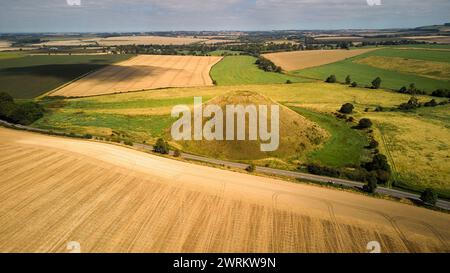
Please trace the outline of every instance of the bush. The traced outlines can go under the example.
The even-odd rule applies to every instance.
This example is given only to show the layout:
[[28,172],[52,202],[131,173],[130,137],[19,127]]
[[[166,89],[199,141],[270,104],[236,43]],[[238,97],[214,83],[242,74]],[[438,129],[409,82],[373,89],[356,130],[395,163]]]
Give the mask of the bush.
[[181,157],[181,153],[180,150],[176,149],[174,152],[174,157]]
[[362,129],[366,129],[372,127],[373,124],[371,120],[367,118],[364,118],[360,120],[358,124],[358,127]]
[[253,172],[257,169],[256,168],[255,164],[251,163],[246,169],[247,172]]
[[385,109],[381,106],[377,106],[375,109],[375,112],[383,112],[384,110]]
[[347,103],[343,105],[342,105],[341,109],[338,111],[344,114],[351,114],[353,111],[354,107],[351,103]]
[[292,84],[292,81],[291,80],[287,80],[286,83],[287,84]]
[[385,171],[389,173],[391,172],[391,166],[389,166],[389,164],[385,155],[381,154],[376,154],[373,158],[371,162],[368,162],[362,165],[363,168],[370,172],[380,170]]
[[347,84],[351,84],[352,82],[350,75],[348,75],[345,80],[346,85]]
[[85,134],[84,137],[86,139],[91,139],[94,137],[90,134]]
[[340,171],[329,167],[321,166],[314,164],[309,164],[307,167],[309,173],[317,175],[320,175],[332,177],[339,177],[340,175]]
[[133,146],[133,142],[129,140],[125,140],[124,143],[125,145],[129,146]]
[[438,197],[438,196],[434,191],[433,189],[429,188],[422,193],[420,198],[424,204],[432,205],[433,206],[437,203]]
[[427,107],[436,107],[438,104],[435,99],[433,99],[430,101],[425,103],[424,106]]
[[380,77],[375,78],[372,82],[372,89],[379,89],[381,86],[382,81]]
[[330,75],[325,81],[325,82],[330,83],[336,83],[337,81],[337,79],[335,75]]
[[399,109],[402,110],[412,110],[420,107],[421,105],[416,97],[411,97],[407,103],[404,103],[399,106]]
[[160,138],[159,138],[156,143],[154,147],[154,151],[161,154],[167,154],[169,153],[169,149],[168,144],[164,139]]
[[378,148],[379,146],[379,144],[376,140],[372,139],[369,144],[369,148],[372,149]]
[[351,88],[352,87],[354,88],[358,86],[357,82],[352,82],[351,84]]

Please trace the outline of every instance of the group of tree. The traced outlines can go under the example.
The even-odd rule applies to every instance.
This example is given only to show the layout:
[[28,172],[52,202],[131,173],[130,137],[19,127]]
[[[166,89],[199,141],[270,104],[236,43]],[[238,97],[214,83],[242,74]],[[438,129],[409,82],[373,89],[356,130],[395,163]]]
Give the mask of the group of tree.
[[39,104],[34,102],[16,103],[13,98],[9,94],[5,93],[0,93],[0,119],[13,123],[25,125],[29,125],[39,119],[43,117],[44,113],[44,108]]
[[448,89],[438,89],[434,91],[433,91],[431,95],[437,97],[450,98],[450,90]]
[[280,66],[276,66],[273,62],[265,58],[260,56],[258,58],[255,63],[258,67],[258,68],[263,70],[267,72],[273,72],[280,73],[282,72],[282,68]]
[[[381,86],[382,80],[380,77],[376,77],[371,83],[372,84],[370,88],[373,89],[379,89]],[[348,76],[345,79],[345,84],[349,85],[351,87],[357,87],[358,85],[359,84],[355,81],[353,81],[350,75],[346,75]],[[333,75],[328,76],[325,80],[326,83],[337,83],[338,81],[336,75],[333,74]]]
[[414,83],[411,83],[408,88],[405,86],[404,86],[398,90],[399,93],[406,94],[414,95],[423,94],[421,95],[426,94],[426,92],[417,88]]
[[439,103],[434,99],[431,99],[430,101],[423,103],[419,102],[419,100],[417,97],[413,96],[408,101],[408,102],[400,104],[398,108],[405,111],[412,110],[422,107],[435,107],[439,105],[444,105],[449,103],[450,102],[444,101],[443,101]]

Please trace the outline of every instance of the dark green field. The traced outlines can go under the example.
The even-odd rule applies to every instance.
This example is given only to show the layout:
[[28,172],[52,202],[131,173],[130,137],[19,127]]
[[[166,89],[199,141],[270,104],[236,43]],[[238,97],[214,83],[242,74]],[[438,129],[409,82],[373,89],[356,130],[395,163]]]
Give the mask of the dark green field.
[[111,64],[128,59],[130,55],[113,55],[55,56],[39,55],[41,56],[30,56],[12,55],[8,52],[8,58],[0,58],[0,83],[1,91],[11,94],[14,98],[23,99],[28,99],[37,97],[85,74],[91,71],[99,69]]

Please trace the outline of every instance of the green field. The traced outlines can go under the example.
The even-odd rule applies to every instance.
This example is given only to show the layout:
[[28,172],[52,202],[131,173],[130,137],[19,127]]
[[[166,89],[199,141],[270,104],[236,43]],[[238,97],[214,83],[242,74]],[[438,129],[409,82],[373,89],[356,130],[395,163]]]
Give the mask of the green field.
[[337,120],[334,116],[313,111],[298,107],[290,107],[296,112],[312,121],[316,122],[320,126],[329,132],[331,137],[327,141],[321,148],[308,154],[309,161],[327,166],[342,167],[358,165],[362,162],[369,160],[369,150],[365,149],[368,144],[368,139],[366,133],[350,128],[353,126],[345,121]]
[[275,83],[282,84],[289,80],[292,82],[305,82],[306,80],[293,76],[289,76],[279,73],[266,72],[258,68],[255,64],[256,58],[249,56],[228,56],[213,67],[210,73],[211,77],[217,82],[217,85],[232,85],[255,84],[273,84]]
[[214,50],[216,51],[212,51],[208,53],[209,55],[214,56],[224,56],[224,54],[227,55],[240,55],[241,51],[224,50]]
[[408,86],[414,82],[417,88],[430,92],[440,88],[445,89],[450,89],[450,80],[440,80],[417,75],[413,73],[408,73],[390,70],[356,62],[365,58],[373,56],[379,56],[388,58],[393,57],[426,61],[450,63],[450,51],[405,49],[399,49],[385,48],[364,54],[339,62],[326,65],[293,72],[294,75],[298,75],[306,77],[319,79],[323,80],[331,74],[335,74],[340,82],[344,82],[346,76],[350,75],[353,81],[355,81],[361,86],[370,86],[373,79],[380,76],[382,80],[382,88],[397,90],[404,86]]
[[39,55],[41,56],[23,56],[19,54],[12,55],[8,54],[9,58],[0,58],[0,87],[2,92],[6,92],[19,99],[27,99],[39,96],[83,75],[91,71],[96,70],[111,64],[128,59],[131,56],[123,55],[113,55],[55,56]]

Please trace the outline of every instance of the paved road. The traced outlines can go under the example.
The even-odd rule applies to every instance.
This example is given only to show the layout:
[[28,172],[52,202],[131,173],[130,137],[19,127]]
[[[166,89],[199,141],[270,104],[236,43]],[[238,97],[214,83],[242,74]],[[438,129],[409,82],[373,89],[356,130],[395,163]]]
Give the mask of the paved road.
[[[296,178],[315,182],[330,183],[343,186],[361,189],[364,184],[359,182],[336,178],[321,176],[298,172],[275,169],[264,167],[256,167],[256,171],[262,173],[292,178]],[[250,165],[246,164],[226,161],[204,157],[185,153],[181,153],[181,158],[207,163],[214,164],[240,169],[245,169]],[[419,195],[399,190],[382,187],[378,187],[377,192],[383,194],[399,198],[406,198],[417,201],[421,201]],[[0,120],[0,124],[4,125],[11,128],[24,129],[31,131],[43,133],[49,133],[49,130],[38,129],[26,126],[11,124],[7,122]],[[436,206],[446,210],[450,210],[450,202],[443,200],[438,200]],[[133,146],[137,148],[149,151],[153,151],[153,146],[141,144],[134,144]]]

